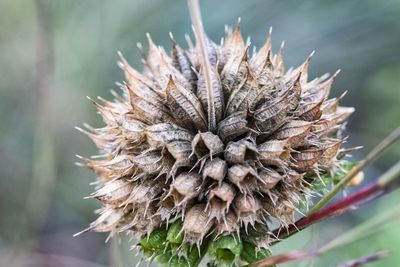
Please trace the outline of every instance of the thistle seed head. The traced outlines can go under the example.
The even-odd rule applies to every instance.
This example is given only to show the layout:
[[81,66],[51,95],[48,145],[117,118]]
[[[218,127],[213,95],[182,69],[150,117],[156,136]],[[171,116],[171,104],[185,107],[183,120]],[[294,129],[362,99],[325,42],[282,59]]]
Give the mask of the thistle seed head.
[[354,109],[338,106],[342,97],[327,99],[336,74],[329,77],[325,76],[308,81],[308,71],[311,55],[297,68],[286,70],[283,61],[282,50],[275,54],[271,51],[271,35],[263,46],[251,56],[248,52],[250,45],[243,41],[239,26],[233,31],[228,29],[222,43],[218,45],[206,37],[205,42],[209,66],[205,64],[198,41],[184,50],[172,38],[172,53],[168,54],[148,37],[148,52],[143,60],[144,68],[142,72],[133,69],[121,55],[120,65],[125,74],[126,83],[120,84],[122,92],[112,101],[101,99],[102,104],[94,103],[106,125],[97,129],[87,126],[84,131],[100,149],[101,159],[82,159],[84,163],[98,175],[100,187],[92,196],[105,204],[100,216],[87,230],[115,233],[127,230],[138,236],[150,233],[154,228],[166,225],[175,220],[182,221],[182,229],[185,242],[199,247],[206,236],[212,231],[217,235],[240,234],[251,226],[265,229],[264,239],[257,241],[265,246],[272,238],[269,234],[269,222],[273,217],[286,226],[292,223],[294,213],[302,202],[306,201],[313,192],[310,178],[322,170],[331,171],[338,163],[337,155],[343,140],[340,134],[347,118]]

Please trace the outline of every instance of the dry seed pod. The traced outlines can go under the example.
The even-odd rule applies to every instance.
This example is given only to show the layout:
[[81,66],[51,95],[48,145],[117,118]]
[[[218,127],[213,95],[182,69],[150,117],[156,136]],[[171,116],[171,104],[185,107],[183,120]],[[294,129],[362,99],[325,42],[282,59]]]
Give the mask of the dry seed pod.
[[242,164],[237,164],[235,165],[234,165],[228,169],[227,177],[228,181],[229,181],[234,184],[238,188],[240,192],[244,193],[246,192],[250,192],[256,189],[258,176],[257,172],[251,166]]
[[101,177],[103,182],[112,180],[131,175],[137,171],[137,167],[132,164],[133,160],[133,157],[125,155],[120,155],[109,159],[105,160],[94,160],[88,159],[78,156],[80,159],[84,161],[86,165],[91,169],[98,175]]
[[110,206],[106,206],[100,213],[100,216],[93,222],[90,224],[88,228],[74,235],[75,236],[91,230],[98,232],[110,232],[111,236],[119,230],[120,222],[123,219],[124,213],[122,209],[114,209]]
[[211,217],[216,217],[219,222],[221,218],[225,218],[225,215],[229,209],[232,202],[235,197],[236,191],[234,187],[227,183],[222,183],[221,185],[217,185],[212,188],[206,197],[208,198],[207,207],[209,210]]
[[262,226],[266,237],[262,246],[270,240],[267,222],[273,216],[285,226],[293,221],[293,214],[299,204],[313,194],[313,186],[304,178],[316,174],[319,170],[334,171],[338,163],[337,155],[343,140],[340,134],[344,127],[345,120],[355,109],[338,106],[343,96],[329,100],[328,96],[336,73],[332,76],[326,75],[308,82],[308,70],[312,54],[298,67],[285,71],[282,48],[276,55],[271,50],[271,33],[261,49],[249,55],[250,44],[243,41],[239,24],[234,31],[228,30],[220,45],[215,44],[195,27],[196,44],[189,43],[189,50],[181,48],[172,37],[172,49],[171,56],[148,37],[148,54],[143,56],[144,67],[141,73],[132,68],[121,55],[120,67],[124,70],[126,82],[121,84],[121,96],[114,93],[115,101],[101,100],[103,104],[93,103],[106,124],[104,128],[95,129],[87,125],[81,130],[99,147],[102,158],[81,160],[98,175],[101,188],[93,195],[107,206],[102,214],[89,228],[98,231],[109,231],[113,233],[126,229],[136,235],[143,235],[155,228],[167,225],[173,220],[181,220],[183,225],[184,243],[200,245],[205,236],[215,230],[218,235],[236,233],[240,235],[249,225]]
[[308,121],[315,121],[321,118],[322,115],[321,106],[323,104],[323,100],[322,100],[317,103],[314,103],[308,104],[305,106],[302,107],[305,109],[299,112],[299,117],[301,120]]
[[[168,176],[170,175],[174,176],[179,167],[189,167],[193,165],[194,163],[194,158],[191,157],[192,150],[191,147],[191,143],[187,141],[177,140],[179,141],[173,141],[167,144],[166,148],[169,153],[173,158],[174,163]],[[165,158],[168,155],[164,155]]]
[[282,225],[286,227],[289,225],[294,223],[294,211],[296,210],[293,204],[288,200],[282,199],[278,199],[275,204],[269,201],[264,201],[262,204],[263,208],[271,215],[280,221]]
[[166,222],[166,224],[169,224],[170,219],[172,219],[173,215],[177,214],[181,212],[182,212],[183,208],[182,206],[176,206],[174,200],[172,196],[164,197],[166,196],[161,196],[161,198],[158,203],[157,206],[157,210],[156,214],[160,216],[162,221]]
[[144,129],[146,125],[142,122],[138,120],[134,119],[130,119],[130,118],[126,116],[127,118],[126,120],[122,119],[118,120],[118,123],[122,132],[121,134],[127,139],[134,143],[142,143],[144,140]]
[[266,170],[262,170],[259,172],[259,176],[260,182],[258,183],[260,192],[267,193],[269,193],[271,189],[275,188],[275,187],[279,181],[280,182],[283,178],[283,175],[282,175],[275,171],[271,169],[264,169]]
[[165,197],[172,196],[174,200],[175,206],[185,205],[189,200],[197,196],[199,193],[202,180],[201,176],[197,173],[192,173],[194,172],[188,173],[184,172],[177,176],[175,180],[170,184],[170,190]]
[[323,149],[315,148],[311,148],[309,149],[292,153],[292,156],[294,160],[294,165],[293,163],[294,170],[301,172],[305,172],[314,170],[315,165],[322,157],[324,151]]
[[255,128],[259,131],[264,133],[269,134],[273,132],[281,126],[288,120],[287,116],[290,110],[290,106],[289,91],[277,99],[263,103],[255,110],[253,115]]
[[299,120],[293,120],[287,123],[274,134],[273,137],[274,138],[278,140],[287,140],[287,143],[292,147],[296,147],[301,146],[305,142],[305,138],[309,132],[310,129],[312,125],[312,122],[303,121]]
[[136,208],[135,210],[135,214],[133,220],[128,223],[125,227],[124,230],[128,230],[129,229],[135,236],[139,237],[147,234],[147,235],[151,233],[160,223],[160,217],[156,215],[155,217],[154,214],[154,207],[146,208],[148,207],[139,206],[141,207]]
[[196,87],[196,75],[192,68],[192,64],[188,56],[184,50],[177,44],[173,38],[171,38],[173,42],[172,51],[172,63],[174,67],[178,70],[191,85],[192,87],[192,91],[195,91]]
[[341,140],[330,140],[325,143],[322,144],[323,150],[322,158],[320,159],[319,164],[326,167],[330,167],[330,165],[334,162],[333,160],[336,156],[343,141]]
[[167,103],[170,108],[175,112],[174,116],[177,118],[177,122],[185,128],[188,129],[198,129],[204,132],[207,128],[206,121],[203,109],[199,100],[188,88],[185,88],[174,82],[171,77],[166,88],[167,99]]
[[231,93],[227,102],[227,106],[226,108],[225,115],[228,116],[236,112],[247,111],[248,107],[250,102],[251,103],[256,99],[258,91],[258,86],[257,82],[251,74],[248,68],[245,80],[236,88]]
[[267,164],[275,159],[276,159],[280,158],[283,153],[287,150],[287,146],[288,140],[270,140],[261,144],[257,147],[260,161],[264,162]]
[[145,151],[145,152],[134,157],[132,161],[143,173],[150,174],[155,174],[159,172],[162,167],[163,159],[162,154],[160,150],[148,150],[150,151]]
[[223,160],[220,158],[215,158],[211,159],[208,159],[206,162],[202,171],[203,179],[211,178],[221,183],[225,177],[227,172],[227,163]]
[[239,222],[244,226],[246,231],[249,224],[253,227],[256,222],[262,222],[263,218],[262,213],[262,207],[261,203],[257,197],[249,195],[238,194],[234,201],[234,209],[238,217]]
[[247,116],[245,111],[240,111],[231,114],[221,121],[219,125],[218,126],[218,134],[222,140],[226,142],[231,141],[231,140],[248,132],[249,130],[247,126],[248,121],[246,119]]
[[205,210],[206,208],[205,204],[197,204],[190,209],[185,216],[184,225],[183,223],[183,228],[185,235],[185,239],[188,243],[192,244],[200,245],[204,237],[209,231],[213,225],[213,221]]
[[117,206],[123,203],[128,198],[132,191],[134,186],[131,182],[127,181],[124,179],[120,179],[118,180],[113,180],[109,182],[106,183],[101,189],[97,190],[95,194],[91,196],[96,198],[106,204],[113,205]]
[[199,159],[205,157],[203,156],[208,156],[212,158],[213,155],[216,155],[222,152],[223,152],[224,145],[220,138],[216,135],[210,132],[206,132],[202,133],[200,132],[194,136],[192,143],[192,148],[193,152]]
[[257,148],[254,144],[249,141],[245,140],[241,140],[237,142],[229,142],[226,147],[224,152],[225,154],[225,159],[229,164],[243,163],[249,160],[255,160],[256,158],[257,152],[258,154]]
[[160,148],[164,147],[169,143],[176,140],[182,140],[190,142],[193,138],[193,135],[187,130],[177,125],[170,123],[161,123],[149,126],[145,129],[148,143],[151,147]]
[[240,227],[240,226],[238,223],[238,218],[235,212],[233,211],[229,211],[225,217],[218,223],[216,228],[217,230],[217,235],[225,235],[235,233],[239,233]]
[[162,182],[158,181],[154,182],[150,181],[146,181],[139,184],[138,184],[132,188],[130,195],[126,200],[124,204],[132,203],[136,205],[145,206],[149,206],[156,196],[160,194],[162,191]]

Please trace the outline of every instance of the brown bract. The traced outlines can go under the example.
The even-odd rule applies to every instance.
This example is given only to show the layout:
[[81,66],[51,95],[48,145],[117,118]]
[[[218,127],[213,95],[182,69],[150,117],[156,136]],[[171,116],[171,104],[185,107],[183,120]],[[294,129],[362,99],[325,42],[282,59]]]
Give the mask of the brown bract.
[[[209,66],[203,65],[202,54],[198,43],[185,50],[172,39],[172,51],[170,55],[154,44],[149,36],[148,55],[143,59],[144,67],[142,73],[133,69],[121,55],[120,67],[124,70],[126,83],[121,84],[122,95],[115,95],[114,101],[101,100],[102,104],[94,103],[105,122],[105,127],[96,129],[87,125],[84,131],[100,149],[101,158],[81,160],[99,176],[99,189],[92,195],[104,204],[100,217],[87,229],[115,233],[128,230],[139,236],[149,233],[156,227],[174,220],[183,220],[183,229],[186,241],[199,246],[206,235],[213,231],[218,235],[247,231],[248,226],[261,226],[267,233],[270,220],[274,218],[286,227],[293,222],[293,215],[300,203],[307,200],[312,193],[309,181],[303,177],[319,173],[321,169],[331,170],[337,163],[337,155],[343,141],[340,134],[346,119],[354,110],[338,106],[341,98],[327,99],[335,75],[318,78],[308,82],[308,68],[311,56],[297,68],[286,71],[282,59],[282,49],[275,55],[272,51],[270,34],[263,48],[250,55],[249,50],[250,44],[244,42],[238,26],[234,32],[228,30],[222,43],[218,46],[206,37],[205,42]],[[258,245],[266,247],[271,237],[267,237]]]

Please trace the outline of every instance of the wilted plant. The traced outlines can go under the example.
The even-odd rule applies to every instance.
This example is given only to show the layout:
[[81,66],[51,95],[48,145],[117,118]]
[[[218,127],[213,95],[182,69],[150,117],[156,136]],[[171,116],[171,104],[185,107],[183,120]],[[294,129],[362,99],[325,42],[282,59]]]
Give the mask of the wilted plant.
[[[103,105],[93,102],[107,125],[103,128],[95,129],[86,125],[86,130],[78,128],[89,136],[100,149],[102,155],[97,159],[80,158],[99,176],[99,188],[91,197],[96,198],[104,204],[99,217],[86,231],[110,232],[110,236],[126,231],[139,238],[138,246],[145,256],[160,263],[175,266],[197,266],[206,253],[210,263],[220,266],[241,266],[265,259],[263,266],[311,255],[306,253],[291,257],[271,257],[269,247],[281,239],[322,219],[348,210],[348,206],[357,204],[379,192],[384,194],[398,177],[398,168],[385,183],[378,183],[368,195],[363,191],[327,209],[319,210],[366,165],[389,145],[384,144],[371,154],[369,158],[353,169],[354,164],[343,159],[349,149],[340,148],[344,141],[342,134],[345,122],[354,109],[338,106],[343,96],[328,99],[329,92],[337,72],[308,81],[308,67],[312,54],[298,68],[285,70],[282,47],[276,55],[271,51],[271,31],[262,49],[249,53],[250,43],[243,40],[239,23],[233,31],[227,27],[225,37],[218,46],[206,36],[203,30],[197,0],[189,1],[195,36],[195,46],[188,37],[188,50],[181,48],[171,35],[173,48],[170,56],[163,48],[156,46],[148,35],[148,53],[143,57],[144,67],[142,74],[132,68],[121,55],[120,65],[125,74],[126,82],[120,85],[123,95],[116,95],[113,102],[102,99]],[[311,211],[310,215],[295,223],[294,213],[309,205],[311,196],[327,193],[327,185],[338,184]],[[389,144],[398,139],[397,133],[389,139]]]

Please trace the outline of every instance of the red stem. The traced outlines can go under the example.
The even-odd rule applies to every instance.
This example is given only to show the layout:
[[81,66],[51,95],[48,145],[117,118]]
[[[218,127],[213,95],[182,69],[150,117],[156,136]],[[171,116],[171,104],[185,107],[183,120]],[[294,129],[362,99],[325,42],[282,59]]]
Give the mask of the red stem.
[[354,209],[363,204],[380,196],[385,192],[385,188],[382,188],[378,183],[374,182],[364,187],[355,193],[335,203],[308,216],[302,218],[297,221],[292,225],[290,225],[285,231],[281,228],[275,230],[274,234],[280,239],[286,238],[297,231],[302,229],[315,223],[330,217],[340,215],[346,212],[351,209]]

